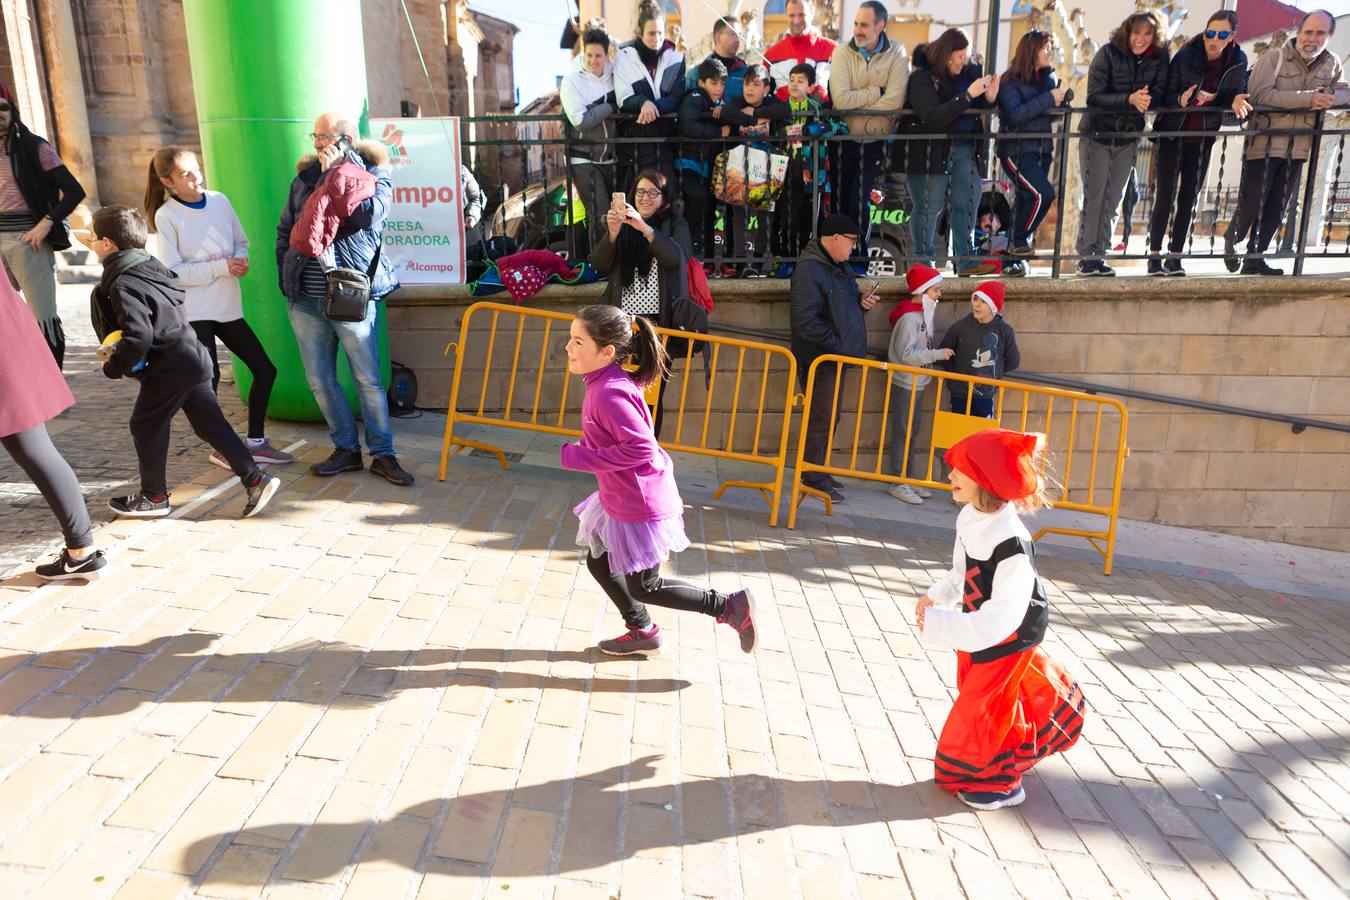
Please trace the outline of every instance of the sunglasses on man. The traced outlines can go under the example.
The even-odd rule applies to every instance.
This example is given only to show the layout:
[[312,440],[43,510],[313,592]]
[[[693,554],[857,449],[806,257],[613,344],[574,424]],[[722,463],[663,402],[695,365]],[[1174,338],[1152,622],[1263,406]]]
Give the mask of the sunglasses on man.
[[1215,39],[1226,40],[1234,32],[1227,30],[1217,31],[1212,29],[1208,29],[1203,33],[1207,39]]

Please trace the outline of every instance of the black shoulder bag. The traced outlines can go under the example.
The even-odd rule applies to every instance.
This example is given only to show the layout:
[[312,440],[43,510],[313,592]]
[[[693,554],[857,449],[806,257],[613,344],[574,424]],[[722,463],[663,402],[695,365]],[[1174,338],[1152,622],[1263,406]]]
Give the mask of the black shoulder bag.
[[326,284],[324,309],[327,317],[335,321],[350,322],[359,322],[365,319],[371,296],[371,282],[379,264],[382,244],[378,244],[370,266],[366,272],[350,268],[336,267],[325,270]]

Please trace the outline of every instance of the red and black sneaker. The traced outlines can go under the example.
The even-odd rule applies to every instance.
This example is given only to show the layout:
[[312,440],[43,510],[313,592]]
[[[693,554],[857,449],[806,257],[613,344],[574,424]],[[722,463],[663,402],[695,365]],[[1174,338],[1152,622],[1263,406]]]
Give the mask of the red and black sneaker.
[[723,614],[717,618],[717,622],[728,624],[736,630],[740,639],[740,646],[743,652],[750,653],[756,648],[757,636],[753,621],[754,611],[754,599],[748,590],[741,590],[729,595],[725,602]]
[[647,629],[630,628],[623,634],[615,638],[602,641],[597,645],[601,652],[611,656],[652,655],[659,653],[661,645],[660,628],[653,622]]

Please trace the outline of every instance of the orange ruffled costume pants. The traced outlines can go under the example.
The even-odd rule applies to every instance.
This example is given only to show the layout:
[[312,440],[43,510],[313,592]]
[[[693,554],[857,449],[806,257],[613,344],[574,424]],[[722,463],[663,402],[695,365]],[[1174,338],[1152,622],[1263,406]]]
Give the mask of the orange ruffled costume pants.
[[1086,702],[1080,687],[1064,668],[1049,658],[1038,646],[1026,651],[983,663],[974,663],[969,653],[957,651],[957,674],[958,696],[939,736],[935,761],[935,782],[949,792],[1011,792],[1019,787],[1023,773],[1049,754],[1065,751],[1077,741],[1082,729]]

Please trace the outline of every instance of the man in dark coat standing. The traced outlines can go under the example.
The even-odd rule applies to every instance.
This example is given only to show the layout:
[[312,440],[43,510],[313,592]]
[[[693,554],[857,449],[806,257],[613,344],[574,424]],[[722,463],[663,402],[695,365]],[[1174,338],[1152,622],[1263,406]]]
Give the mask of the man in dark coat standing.
[[[801,382],[805,387],[811,365],[818,357],[828,354],[864,358],[867,351],[865,312],[877,304],[877,294],[862,296],[848,262],[861,231],[857,223],[843,215],[832,215],[823,222],[817,240],[811,242],[803,251],[791,278],[790,301],[791,344]],[[824,464],[837,416],[836,383],[846,377],[848,369],[828,362],[819,368],[805,426],[804,461],[819,465]],[[802,484],[828,494],[835,502],[844,499],[840,484],[828,474],[812,472],[802,476]],[[845,393],[840,383],[839,398]]]

